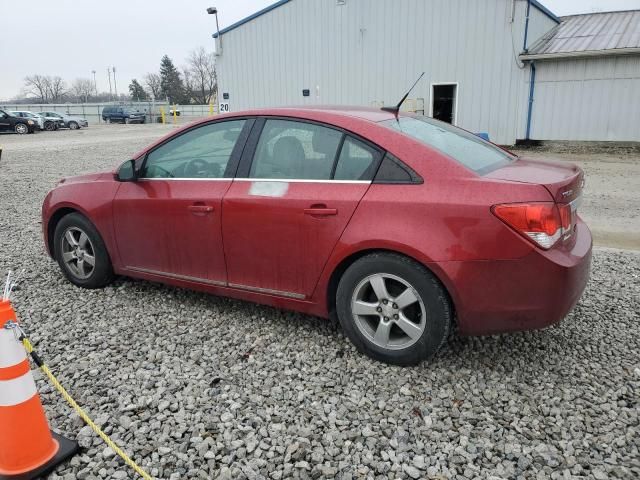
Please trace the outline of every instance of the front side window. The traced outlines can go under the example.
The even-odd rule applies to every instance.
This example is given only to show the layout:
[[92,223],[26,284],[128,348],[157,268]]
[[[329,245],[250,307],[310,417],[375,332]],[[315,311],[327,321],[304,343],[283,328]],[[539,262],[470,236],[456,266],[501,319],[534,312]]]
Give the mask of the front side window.
[[343,134],[340,131],[314,124],[287,120],[275,120],[267,120],[258,143],[250,171],[250,178],[269,179],[288,179],[327,180],[331,179],[333,167]]
[[381,124],[398,131],[425,144],[442,152],[480,175],[484,174],[513,162],[516,158],[498,147],[470,133],[445,123],[426,117],[419,116],[415,117],[401,117],[397,119],[383,121]]
[[227,165],[244,126],[246,120],[235,120],[209,124],[189,131],[173,139],[149,153],[145,165],[142,178],[223,178]]

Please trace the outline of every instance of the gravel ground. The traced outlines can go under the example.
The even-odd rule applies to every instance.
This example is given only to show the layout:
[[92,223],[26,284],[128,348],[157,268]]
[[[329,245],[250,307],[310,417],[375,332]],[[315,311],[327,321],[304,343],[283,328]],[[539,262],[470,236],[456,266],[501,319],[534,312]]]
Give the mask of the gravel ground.
[[[5,149],[0,166],[0,270],[26,268],[24,285],[14,294],[16,307],[37,348],[68,389],[106,431],[153,476],[166,479],[319,478],[540,478],[640,478],[640,252],[605,249],[595,250],[592,279],[581,302],[562,324],[542,331],[482,338],[454,338],[432,362],[413,368],[388,367],[360,355],[328,321],[145,282],[121,279],[105,290],[85,291],[64,281],[55,264],[43,252],[38,214],[43,196],[59,177],[111,167],[171,127],[130,125],[41,134],[34,137],[0,136]],[[135,477],[38,375],[38,383],[52,427],[79,441],[85,450],[51,475],[50,479],[122,479]]]

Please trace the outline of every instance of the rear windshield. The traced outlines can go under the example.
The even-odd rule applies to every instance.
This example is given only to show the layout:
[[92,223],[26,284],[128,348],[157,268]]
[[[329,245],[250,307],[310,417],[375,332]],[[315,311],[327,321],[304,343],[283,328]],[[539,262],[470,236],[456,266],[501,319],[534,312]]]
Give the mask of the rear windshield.
[[383,121],[381,124],[398,131],[444,153],[478,174],[482,175],[501,167],[516,160],[516,157],[475,135],[445,123],[423,116],[415,117],[400,117],[396,119]]

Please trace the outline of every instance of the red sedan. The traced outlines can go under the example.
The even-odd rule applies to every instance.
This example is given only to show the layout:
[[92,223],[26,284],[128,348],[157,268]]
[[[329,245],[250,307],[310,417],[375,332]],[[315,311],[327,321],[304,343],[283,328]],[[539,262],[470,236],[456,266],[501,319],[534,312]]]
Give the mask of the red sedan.
[[47,195],[43,207],[44,242],[68,279],[80,287],[97,288],[110,284],[116,274],[151,280],[326,317],[337,317],[349,338],[364,354],[394,364],[413,364],[434,355],[455,325],[462,334],[478,335],[540,328],[559,322],[579,300],[588,280],[592,245],[590,231],[577,214],[584,181],[582,170],[570,164],[524,160],[467,132],[426,117],[347,107],[255,110],[224,115],[191,124],[159,140],[113,171],[65,179]]

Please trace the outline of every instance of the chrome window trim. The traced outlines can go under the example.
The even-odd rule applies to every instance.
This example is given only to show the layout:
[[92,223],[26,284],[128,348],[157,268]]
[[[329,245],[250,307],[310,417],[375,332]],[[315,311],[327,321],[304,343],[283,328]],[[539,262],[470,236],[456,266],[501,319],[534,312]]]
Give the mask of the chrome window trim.
[[236,178],[235,181],[248,182],[273,182],[296,183],[324,183],[347,184],[371,184],[373,181],[342,180],[338,180],[324,179],[320,180],[310,179],[283,179],[247,178]]
[[175,177],[163,178],[160,177],[156,178],[139,178],[138,181],[175,181],[179,180],[184,181],[229,181],[229,182],[233,181],[233,178],[197,178],[179,177]]

